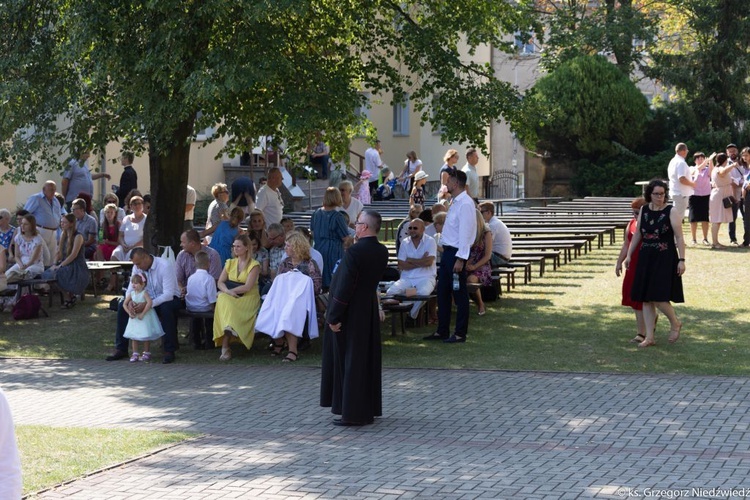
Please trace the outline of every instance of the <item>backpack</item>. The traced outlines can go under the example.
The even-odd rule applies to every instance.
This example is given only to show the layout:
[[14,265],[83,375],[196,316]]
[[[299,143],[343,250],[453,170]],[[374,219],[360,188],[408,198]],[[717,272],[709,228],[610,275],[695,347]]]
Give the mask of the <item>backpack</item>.
[[38,296],[31,294],[27,294],[20,297],[12,309],[12,315],[15,320],[33,319],[38,317],[41,306],[41,302]]

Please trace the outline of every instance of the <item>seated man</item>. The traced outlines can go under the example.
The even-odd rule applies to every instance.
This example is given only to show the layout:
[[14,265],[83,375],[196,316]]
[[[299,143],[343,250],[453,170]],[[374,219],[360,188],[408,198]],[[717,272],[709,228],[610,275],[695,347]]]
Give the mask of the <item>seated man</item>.
[[[204,313],[208,312],[213,313],[217,297],[217,280],[209,274],[210,258],[206,251],[198,251],[194,258],[196,269],[194,273],[190,275],[187,281],[187,290],[185,295],[186,309],[190,312]],[[198,350],[214,348],[213,335],[213,318],[192,318],[190,331],[193,337],[194,348]]]
[[494,204],[491,202],[484,202],[479,204],[479,209],[484,220],[488,225],[492,233],[493,239],[491,263],[492,266],[503,266],[509,263],[512,256],[512,239],[511,234],[507,226],[494,215]]
[[[148,254],[145,249],[138,247],[132,250],[131,257],[133,264],[133,275],[138,274],[146,276],[146,289],[152,299],[152,306],[158,316],[165,334],[162,338],[164,355],[163,363],[168,364],[175,361],[175,352],[178,348],[177,329],[177,312],[180,307],[179,290],[174,265],[166,259]],[[118,305],[115,344],[115,351],[106,358],[108,362],[128,358],[128,340],[123,335],[129,319],[129,314],[123,307],[124,299]],[[134,314],[140,314],[145,304],[136,304],[132,302],[128,305]],[[132,283],[128,287],[126,295],[132,291]]]
[[409,236],[408,226],[409,226],[412,220],[418,218],[423,209],[423,206],[419,204],[415,204],[410,207],[408,216],[399,224],[396,233],[396,250],[398,253],[402,241]]
[[[409,236],[403,240],[398,252],[398,267],[401,272],[401,277],[387,291],[387,295],[399,295],[404,294],[408,288],[416,288],[416,295],[429,295],[434,291],[436,279],[436,259],[437,249],[435,240],[431,237],[424,234],[425,226],[421,219],[415,218],[408,225]],[[416,318],[420,309],[425,302],[418,301],[414,302],[410,314],[412,318]]]
[[[207,272],[214,280],[214,285],[222,273],[221,258],[218,252],[210,247],[201,245],[200,236],[196,230],[192,229],[182,233],[180,240],[181,250],[176,258],[176,274],[180,297],[185,299],[189,278],[195,274],[197,269],[196,255],[202,251],[206,253],[209,260]],[[198,349],[213,348],[213,342],[211,338],[206,342],[200,342],[201,336],[205,334],[210,334],[213,330],[213,320],[209,318],[192,318],[190,330],[193,334],[194,347]]]
[[76,218],[76,231],[82,235],[84,240],[84,254],[86,260],[90,260],[94,257],[97,248],[98,230],[98,224],[97,220],[86,212],[87,206],[86,201],[81,198],[77,198],[72,203],[72,212]]

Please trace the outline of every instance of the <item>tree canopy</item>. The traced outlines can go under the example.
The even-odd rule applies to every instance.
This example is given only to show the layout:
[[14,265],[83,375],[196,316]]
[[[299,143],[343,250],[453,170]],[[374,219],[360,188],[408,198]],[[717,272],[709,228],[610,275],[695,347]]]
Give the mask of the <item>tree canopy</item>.
[[11,167],[2,179],[13,181],[33,180],[40,170],[59,168],[56,162],[60,152],[102,147],[118,139],[129,150],[149,153],[153,207],[147,231],[158,236],[147,244],[177,244],[182,220],[191,140],[197,130],[218,124],[217,135],[227,138],[226,152],[235,153],[248,150],[258,136],[283,138],[294,148],[303,149],[317,130],[325,130],[334,147],[348,142],[348,134],[360,125],[354,111],[362,102],[362,89],[375,93],[390,91],[398,102],[406,92],[422,113],[422,120],[443,131],[444,139],[482,144],[486,128],[494,119],[513,119],[520,98],[510,84],[496,80],[491,67],[462,56],[459,45],[466,42],[470,56],[479,44],[507,47],[502,35],[515,30],[527,14],[522,5],[500,0],[468,0],[463,3],[379,0],[201,0],[135,0],[129,3],[100,0],[13,0],[0,8],[0,44],[4,56],[0,62],[0,161]]

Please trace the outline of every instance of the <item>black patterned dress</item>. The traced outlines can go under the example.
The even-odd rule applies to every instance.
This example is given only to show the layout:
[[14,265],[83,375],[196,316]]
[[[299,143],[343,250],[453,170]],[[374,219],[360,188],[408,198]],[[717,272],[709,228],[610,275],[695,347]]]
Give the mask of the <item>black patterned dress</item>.
[[641,241],[640,251],[631,292],[631,300],[645,302],[684,302],[683,289],[681,276],[677,275],[678,255],[675,242],[675,236],[670,221],[670,217],[672,206],[668,205],[663,210],[651,210],[648,205],[644,205],[640,222]]

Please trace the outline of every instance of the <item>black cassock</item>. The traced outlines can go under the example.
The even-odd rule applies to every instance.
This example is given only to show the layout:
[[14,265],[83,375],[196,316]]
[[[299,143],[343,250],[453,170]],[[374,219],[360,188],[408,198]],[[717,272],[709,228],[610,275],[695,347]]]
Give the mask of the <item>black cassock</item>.
[[356,422],[366,422],[382,414],[382,389],[381,342],[377,287],[387,266],[388,250],[374,237],[367,237],[360,240],[347,251],[332,279],[326,316],[327,325],[342,323],[341,331],[335,334],[326,326],[323,342],[321,391],[320,405],[324,407],[330,407],[333,414],[342,415],[342,420]]

